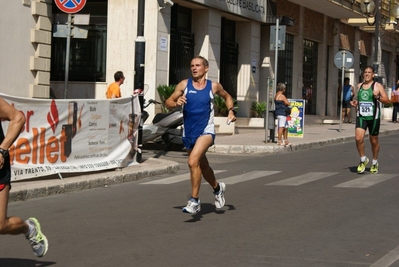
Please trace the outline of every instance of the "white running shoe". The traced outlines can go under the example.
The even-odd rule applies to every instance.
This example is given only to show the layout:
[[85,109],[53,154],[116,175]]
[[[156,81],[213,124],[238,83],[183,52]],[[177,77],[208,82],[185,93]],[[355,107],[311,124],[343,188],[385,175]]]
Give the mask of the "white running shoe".
[[191,198],[190,198],[187,204],[187,206],[182,209],[182,212],[191,214],[195,214],[199,212],[201,209],[200,200],[198,200],[198,203],[195,199]]
[[220,191],[216,193],[214,193],[215,195],[215,204],[216,208],[220,209],[221,208],[225,205],[225,200],[224,196],[226,188],[226,187],[225,183],[221,182],[220,184],[219,182],[220,190]]
[[42,233],[41,229],[40,224],[36,218],[30,218],[25,222],[27,223],[34,226],[34,231],[27,237],[35,255],[38,257],[43,257],[46,253],[48,249],[48,242],[46,236]]

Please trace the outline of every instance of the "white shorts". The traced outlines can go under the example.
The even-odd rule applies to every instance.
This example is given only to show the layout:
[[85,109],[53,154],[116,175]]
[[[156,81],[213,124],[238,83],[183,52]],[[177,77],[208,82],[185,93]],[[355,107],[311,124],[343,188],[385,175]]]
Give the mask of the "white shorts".
[[278,122],[277,124],[279,128],[282,127],[282,128],[286,128],[287,126],[287,118],[286,116],[278,115],[277,118]]

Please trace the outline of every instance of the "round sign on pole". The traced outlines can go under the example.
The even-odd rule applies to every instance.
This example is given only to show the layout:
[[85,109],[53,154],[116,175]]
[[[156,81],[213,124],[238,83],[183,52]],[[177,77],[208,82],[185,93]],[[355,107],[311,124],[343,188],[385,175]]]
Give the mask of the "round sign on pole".
[[86,0],[54,0],[55,3],[58,8],[62,11],[66,13],[70,13],[70,14],[79,12],[85,5],[86,4]]
[[334,63],[337,68],[344,68],[348,69],[352,67],[354,63],[354,58],[351,52],[343,50],[336,53],[334,59]]

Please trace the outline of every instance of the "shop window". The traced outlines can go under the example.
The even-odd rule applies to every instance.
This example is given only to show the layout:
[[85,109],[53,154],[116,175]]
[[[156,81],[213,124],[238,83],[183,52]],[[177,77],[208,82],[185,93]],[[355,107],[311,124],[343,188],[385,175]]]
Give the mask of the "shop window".
[[[89,27],[87,39],[71,38],[70,47],[69,76],[68,81],[74,81],[99,82],[105,82],[106,72],[106,25],[90,25]],[[52,49],[51,76],[51,81],[65,81],[66,46],[66,38],[53,38]]]
[[[82,81],[87,82],[105,82],[106,72],[107,27],[107,8],[108,4],[107,0],[87,0],[87,2],[79,14],[90,14],[90,25],[76,27],[88,27],[87,39],[71,38],[70,43],[70,52],[68,76],[68,80],[78,82]],[[51,73],[51,81],[65,81],[66,45],[66,38],[52,37]],[[52,6],[53,16],[55,19],[57,14],[63,14],[54,3]]]

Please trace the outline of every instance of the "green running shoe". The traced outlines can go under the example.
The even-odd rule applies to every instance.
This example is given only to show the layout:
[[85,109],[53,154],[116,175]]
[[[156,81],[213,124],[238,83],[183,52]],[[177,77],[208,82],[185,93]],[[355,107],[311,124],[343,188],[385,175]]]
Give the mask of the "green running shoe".
[[378,173],[378,163],[375,164],[371,166],[373,167],[370,168],[370,172],[374,174]]
[[367,157],[364,162],[360,162],[357,168],[357,172],[359,173],[363,173],[365,171],[366,167],[369,162],[369,160]]
[[48,243],[47,239],[43,233],[41,232],[41,228],[39,223],[37,219],[35,218],[30,218],[25,222],[27,223],[34,226],[34,229],[27,238],[29,241],[33,250],[34,254],[38,257],[43,257],[46,253],[48,249]]

